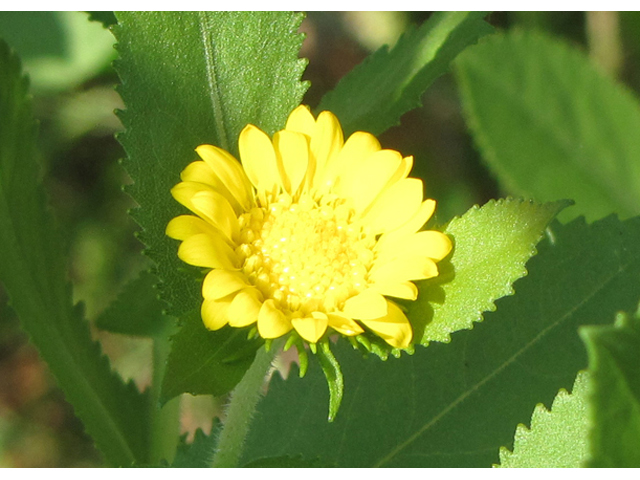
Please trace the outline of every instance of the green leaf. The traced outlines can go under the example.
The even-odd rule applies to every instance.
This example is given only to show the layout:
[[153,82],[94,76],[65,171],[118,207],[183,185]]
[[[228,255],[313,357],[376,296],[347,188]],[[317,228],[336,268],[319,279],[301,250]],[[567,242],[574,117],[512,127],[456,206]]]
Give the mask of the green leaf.
[[128,190],[141,207],[132,213],[143,229],[139,237],[148,247],[147,253],[157,264],[163,297],[169,304],[168,313],[177,317],[198,307],[202,301],[199,284],[193,280],[193,274],[177,256],[178,242],[165,237],[165,228],[170,219],[185,211],[170,195],[170,189],[179,182],[181,170],[197,158],[194,149],[201,144],[213,144],[237,154],[237,137],[246,124],[253,123],[270,134],[283,127],[290,111],[298,105],[307,85],[299,81],[306,62],[296,58],[303,38],[296,32],[303,16],[282,12],[116,12],[119,24],[112,28],[118,40],[119,59],[115,65],[123,84],[119,90],[127,108],[119,115],[126,129],[120,140],[127,154],[124,165],[134,182]]
[[210,394],[217,396],[224,395],[233,389],[253,362],[257,350],[263,343],[262,339],[247,340],[247,329],[227,327],[217,331],[208,331],[203,324],[198,309],[184,316],[184,324],[178,333],[171,338],[172,346],[169,356],[162,388],[161,400],[165,402],[182,393],[189,393],[193,395]]
[[89,20],[98,22],[102,23],[105,28],[108,28],[118,23],[113,11],[89,11]]
[[72,305],[71,287],[67,279],[67,261],[63,253],[63,241],[46,206],[35,146],[36,129],[27,95],[28,83],[21,75],[19,62],[4,43],[0,41],[0,253],[0,277],[9,295],[11,304],[43,359],[48,365],[71,404],[109,463],[116,465],[129,465],[136,461],[142,462],[146,459],[148,444],[148,395],[140,395],[133,384],[124,385],[119,377],[111,371],[107,358],[101,354],[99,344],[93,341],[81,307]]
[[342,467],[488,467],[498,462],[498,448],[503,445],[510,448],[517,423],[528,423],[535,405],[539,403],[549,406],[560,388],[570,389],[579,370],[587,366],[586,352],[577,332],[578,325],[603,322],[619,310],[636,308],[640,292],[640,217],[623,222],[610,217],[590,225],[578,220],[565,226],[556,223],[550,227],[549,239],[538,243],[539,253],[527,263],[528,275],[514,283],[515,294],[496,301],[497,310],[486,314],[483,322],[474,325],[473,329],[454,333],[449,344],[435,343],[426,348],[417,348],[414,355],[383,362],[374,357],[365,360],[344,341],[332,347],[344,373],[345,391],[340,414],[333,423],[326,423],[325,410],[328,399],[323,375],[312,362],[304,380],[291,373],[286,381],[276,377],[272,380],[268,394],[259,406],[247,441],[244,462],[269,456],[299,455]]
[[186,433],[182,438],[177,450],[175,459],[170,466],[174,468],[206,468],[210,466],[215,450],[219,433],[220,424],[216,418],[211,432],[208,436],[200,429],[196,430],[192,443],[186,443]]
[[138,336],[154,336],[165,329],[170,320],[163,314],[166,304],[159,299],[155,286],[157,282],[157,277],[149,272],[142,272],[137,278],[127,283],[123,288],[120,294],[96,320],[96,327],[114,333]]
[[97,23],[89,21],[86,13],[68,11],[56,12],[34,11],[28,12],[8,11],[0,13],[0,37],[4,38],[17,52],[23,60],[25,70],[29,75],[32,82],[33,90],[39,93],[53,93],[57,91],[71,89],[92,78],[109,65],[110,61],[115,57],[113,36]]
[[635,316],[620,314],[614,326],[584,327],[579,331],[588,349],[590,370],[592,374],[592,393],[590,397],[592,421],[590,433],[590,458],[587,466],[596,467],[640,468],[640,316],[637,312]]
[[457,61],[457,70],[465,112],[476,143],[488,165],[505,188],[512,193],[542,201],[570,198],[576,200],[576,207],[562,214],[559,219],[567,219],[582,214],[591,220],[616,212],[624,217],[640,214],[640,143],[636,141],[640,125],[640,106],[636,97],[619,84],[601,74],[579,50],[539,33],[514,32],[506,35],[495,36],[462,54]]
[[450,62],[464,49],[475,42],[482,36],[492,32],[493,28],[482,19],[487,13],[479,12],[436,12],[419,28],[411,27],[390,51],[386,45],[374,53],[342,79],[333,91],[326,93],[317,110],[329,110],[338,116],[346,135],[358,130],[363,130],[376,135],[399,123],[402,114],[421,105],[420,98],[433,81],[448,70]]
[[453,219],[444,230],[454,242],[454,251],[447,259],[439,264],[441,274],[432,281],[421,282],[417,301],[407,303],[409,317],[414,325],[416,338],[421,338],[421,344],[427,344],[432,341],[448,342],[452,332],[473,327],[473,323],[482,320],[482,313],[494,309],[494,300],[513,293],[511,285],[517,279],[527,274],[525,263],[536,253],[535,246],[540,239],[546,226],[569,203],[565,201],[543,204],[514,199],[507,199],[489,202],[482,207],[475,206],[461,217]]
[[305,459],[300,456],[283,456],[281,457],[273,457],[258,459],[244,466],[244,468],[325,468],[329,466],[324,464],[317,459]]
[[513,453],[503,447],[500,451],[500,467],[507,468],[576,468],[582,466],[588,452],[587,438],[588,432],[587,399],[589,383],[589,375],[583,371],[578,374],[571,394],[562,388],[555,398],[550,412],[541,403],[536,406],[531,419],[531,428],[527,429],[524,425],[518,425],[515,435]]

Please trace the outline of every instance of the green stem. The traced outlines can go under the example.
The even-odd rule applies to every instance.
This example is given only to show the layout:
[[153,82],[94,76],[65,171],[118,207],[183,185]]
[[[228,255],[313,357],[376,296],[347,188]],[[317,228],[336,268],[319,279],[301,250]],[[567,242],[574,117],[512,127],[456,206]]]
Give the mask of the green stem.
[[240,382],[232,392],[229,405],[226,411],[226,418],[223,429],[220,434],[216,453],[210,466],[221,468],[230,468],[238,466],[244,442],[249,430],[251,420],[261,397],[266,376],[278,349],[275,342],[268,353],[264,347],[259,350],[253,363]]
[[166,367],[166,363],[170,350],[169,338],[173,332],[173,327],[168,326],[160,331],[153,339],[153,375],[151,391],[151,432],[150,459],[151,464],[156,465],[165,460],[169,463],[173,462],[179,438],[180,420],[180,397],[175,398],[168,402],[164,406],[160,406],[160,397],[162,381]]

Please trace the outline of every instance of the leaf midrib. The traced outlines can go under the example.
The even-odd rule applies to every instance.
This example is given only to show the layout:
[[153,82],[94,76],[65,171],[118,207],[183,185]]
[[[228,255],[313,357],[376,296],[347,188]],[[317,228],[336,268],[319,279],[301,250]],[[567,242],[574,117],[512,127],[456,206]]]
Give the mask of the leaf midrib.
[[621,273],[630,267],[634,260],[640,257],[637,255],[630,259],[626,265],[618,269],[608,278],[597,286],[590,294],[585,297],[566,313],[556,321],[546,327],[530,341],[508,359],[500,365],[492,372],[460,395],[439,413],[406,440],[400,444],[388,454],[372,466],[374,467],[380,467],[389,462],[403,450],[410,445],[457,406],[463,402],[486,383],[493,379],[509,366],[516,361],[516,359],[527,351],[550,331],[563,323],[601,291]]

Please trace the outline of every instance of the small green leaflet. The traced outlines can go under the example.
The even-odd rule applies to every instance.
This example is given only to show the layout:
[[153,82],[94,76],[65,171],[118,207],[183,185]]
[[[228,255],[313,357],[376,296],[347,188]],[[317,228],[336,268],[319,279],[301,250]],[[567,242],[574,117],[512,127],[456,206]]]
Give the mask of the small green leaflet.
[[411,28],[401,37],[393,48],[383,47],[365,60],[342,79],[334,90],[325,95],[317,110],[329,110],[338,116],[346,135],[361,130],[377,135],[398,124],[402,114],[421,105],[420,97],[433,81],[447,71],[450,63],[460,52],[483,36],[494,31],[483,19],[487,14],[482,12],[436,12],[419,28]]
[[470,129],[487,165],[509,192],[542,201],[570,198],[576,201],[576,207],[562,213],[561,221],[583,214],[590,221],[615,212],[625,217],[640,214],[640,143],[637,138],[640,127],[640,102],[631,92],[602,74],[582,52],[544,34],[532,32],[512,32],[505,35],[497,35],[466,51],[456,61],[464,108]]
[[454,251],[439,265],[440,275],[432,280],[421,282],[417,301],[406,303],[416,336],[425,345],[432,341],[449,342],[451,332],[472,327],[474,322],[481,321],[483,312],[493,310],[496,299],[513,293],[512,283],[527,273],[525,264],[536,252],[535,247],[549,222],[571,202],[563,201],[543,204],[517,199],[504,199],[496,201],[491,201],[481,207],[475,206],[459,218],[454,218],[443,231],[454,241]]

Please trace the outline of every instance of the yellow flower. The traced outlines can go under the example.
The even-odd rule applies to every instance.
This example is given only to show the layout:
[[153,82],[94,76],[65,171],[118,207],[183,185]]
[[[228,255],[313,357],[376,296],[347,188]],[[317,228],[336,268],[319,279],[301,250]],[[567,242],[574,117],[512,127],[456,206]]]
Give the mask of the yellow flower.
[[423,200],[422,180],[408,177],[413,161],[412,157],[402,157],[397,151],[382,149],[376,138],[369,133],[357,132],[344,141],[341,126],[333,114],[325,110],[315,119],[307,107],[301,105],[290,114],[285,128],[271,138],[254,125],[247,125],[238,137],[242,165],[226,151],[211,145],[202,145],[195,149],[202,160],[189,164],[181,174],[181,181],[171,191],[174,198],[196,215],[182,215],[171,220],[167,227],[167,236],[182,241],[177,255],[188,264],[212,269],[205,277],[202,287],[202,319],[208,329],[217,330],[228,324],[232,327],[244,327],[257,323],[257,331],[265,340],[280,337],[294,329],[306,342],[315,343],[329,330],[352,336],[364,333],[364,326],[394,347],[407,348],[412,340],[412,325],[395,302],[386,297],[416,300],[418,291],[413,281],[435,277],[438,273],[437,264],[451,251],[451,241],[439,231],[419,231],[432,215],[435,208],[435,200]]

